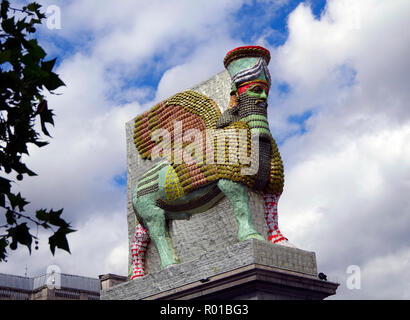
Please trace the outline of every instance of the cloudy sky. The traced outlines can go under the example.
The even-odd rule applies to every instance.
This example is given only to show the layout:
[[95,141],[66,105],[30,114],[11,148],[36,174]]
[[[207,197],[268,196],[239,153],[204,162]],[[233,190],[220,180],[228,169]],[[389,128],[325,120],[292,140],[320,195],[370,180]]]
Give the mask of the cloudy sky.
[[[336,299],[410,299],[410,106],[410,2],[406,0],[315,0],[307,1],[285,0],[129,0],[113,1],[81,0],[63,1],[39,1],[55,19],[56,7],[61,11],[61,21],[53,20],[39,30],[40,42],[51,58],[58,57],[57,71],[67,86],[48,99],[56,115],[51,144],[41,149],[32,148],[28,164],[39,176],[25,179],[16,186],[32,203],[32,208],[64,208],[64,216],[78,231],[68,236],[72,254],[59,250],[53,258],[48,248],[46,234],[41,238],[40,249],[30,256],[25,248],[10,253],[9,262],[0,266],[0,272],[24,275],[26,266],[30,277],[45,273],[48,265],[55,264],[65,273],[95,277],[105,273],[127,274],[126,167],[125,122],[167,97],[181,90],[189,88],[223,70],[222,60],[227,51],[241,45],[263,45],[272,52],[270,69],[273,80],[269,101],[269,119],[271,131],[278,142],[285,166],[285,190],[279,205],[281,231],[299,248],[316,252],[319,270],[328,275],[328,279],[340,283]],[[352,276],[357,276],[360,270],[360,289],[352,289]]]

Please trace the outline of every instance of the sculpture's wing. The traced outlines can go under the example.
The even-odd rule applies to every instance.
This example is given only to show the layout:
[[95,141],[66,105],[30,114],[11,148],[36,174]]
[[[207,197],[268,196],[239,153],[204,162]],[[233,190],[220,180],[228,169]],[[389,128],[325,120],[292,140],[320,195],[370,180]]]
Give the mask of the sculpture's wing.
[[[220,110],[215,102],[208,97],[197,92],[189,90],[177,94],[155,106],[135,119],[134,142],[142,158],[152,160],[152,151],[160,143],[151,137],[155,130],[164,129],[170,133],[171,144],[169,148],[171,153],[170,161],[171,165],[166,173],[164,189],[168,200],[175,200],[187,193],[211,182],[216,181],[221,178],[243,183],[251,189],[255,183],[256,175],[242,175],[241,168],[248,162],[230,163],[221,162],[217,160],[220,154],[223,158],[232,151],[222,137],[230,133],[225,130],[233,129],[237,130],[244,129],[247,133],[245,148],[236,148],[237,159],[251,156],[251,134],[247,123],[242,121],[234,121],[222,129],[216,129],[216,124],[221,115]],[[218,142],[213,144],[213,152],[215,163],[208,162],[206,135],[202,135],[202,161],[190,163],[175,161],[178,151],[174,148],[176,139],[185,137],[191,128],[203,132],[207,129],[214,129]],[[275,142],[272,138],[271,154],[270,161],[271,165],[268,184],[265,192],[272,193],[281,193],[283,188],[283,165]],[[177,121],[180,125],[181,131],[174,127]],[[185,148],[190,142],[185,142],[181,148]],[[181,160],[180,155],[177,159]]]
[[[150,138],[156,129],[164,129],[171,133],[172,142],[180,135],[190,129],[194,129],[204,130],[208,128],[215,128],[215,124],[221,115],[221,111],[215,102],[207,96],[191,90],[189,90],[177,94],[158,104],[148,111],[144,113],[135,119],[134,142],[140,154],[143,159],[151,159],[151,155],[153,148],[159,143]],[[174,127],[176,121],[182,121],[182,132],[176,131]]]

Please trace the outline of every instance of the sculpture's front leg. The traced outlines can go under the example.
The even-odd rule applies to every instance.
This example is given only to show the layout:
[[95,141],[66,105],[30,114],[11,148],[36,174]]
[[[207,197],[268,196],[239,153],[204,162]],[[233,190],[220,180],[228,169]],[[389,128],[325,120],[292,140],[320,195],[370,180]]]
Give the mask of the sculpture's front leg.
[[249,207],[248,198],[248,188],[243,184],[231,181],[231,180],[222,179],[218,181],[218,188],[223,192],[230,202],[233,208],[233,212],[235,217],[238,224],[238,240],[243,241],[249,239],[265,240],[254,228],[251,217],[251,212]]

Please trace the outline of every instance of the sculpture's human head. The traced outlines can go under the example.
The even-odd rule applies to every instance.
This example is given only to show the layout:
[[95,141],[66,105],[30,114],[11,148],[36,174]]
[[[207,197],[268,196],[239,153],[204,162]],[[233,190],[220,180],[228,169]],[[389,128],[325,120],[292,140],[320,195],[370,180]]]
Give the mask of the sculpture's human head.
[[232,80],[231,100],[230,107],[234,106],[245,98],[249,98],[257,104],[267,106],[267,99],[269,92],[270,83],[271,81],[269,71],[267,67],[270,61],[270,52],[265,48],[258,46],[242,46],[234,49],[227,53],[224,59],[224,64],[230,75]]
[[247,122],[251,131],[258,134],[262,137],[269,139],[271,138],[267,118],[267,102],[271,80],[268,68],[270,60],[270,54],[268,50],[259,46],[246,46],[239,47],[228,52],[224,59],[224,64],[230,75],[232,80],[231,97],[229,108],[243,121]]

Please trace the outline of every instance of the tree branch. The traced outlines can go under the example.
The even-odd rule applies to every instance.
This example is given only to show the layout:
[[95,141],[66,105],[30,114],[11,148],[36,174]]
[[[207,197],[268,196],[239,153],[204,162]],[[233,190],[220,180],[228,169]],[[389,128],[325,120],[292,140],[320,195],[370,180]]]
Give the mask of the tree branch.
[[34,14],[30,11],[25,10],[17,8],[11,7],[8,8],[12,10],[15,12],[17,11],[29,14],[33,15],[31,14]]

